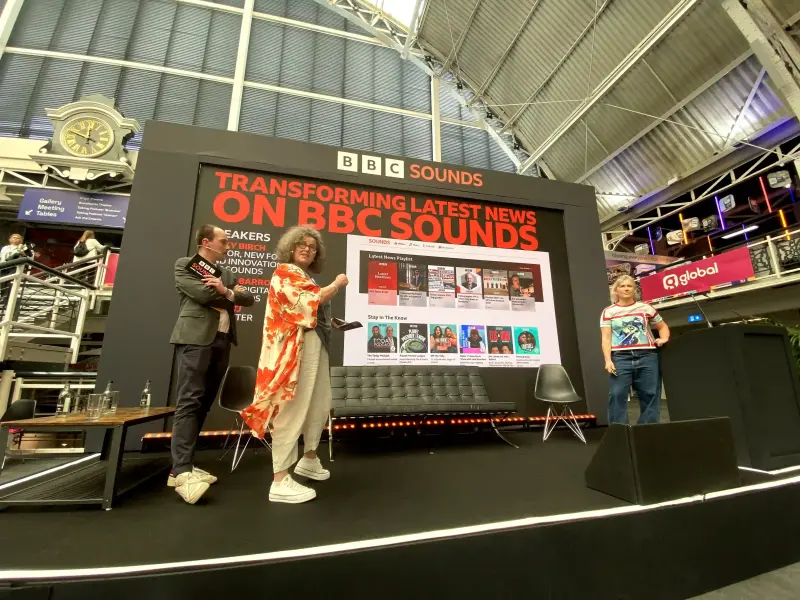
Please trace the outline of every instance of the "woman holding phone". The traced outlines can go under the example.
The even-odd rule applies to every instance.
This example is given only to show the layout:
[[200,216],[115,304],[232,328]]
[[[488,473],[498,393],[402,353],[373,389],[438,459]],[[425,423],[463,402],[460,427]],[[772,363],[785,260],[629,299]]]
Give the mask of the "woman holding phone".
[[[653,307],[636,299],[636,284],[632,276],[624,275],[613,282],[611,292],[615,303],[603,310],[600,322],[605,369],[609,374],[610,385],[608,415],[608,423],[628,423],[627,402],[632,386],[636,391],[640,404],[639,424],[659,422],[661,381],[657,349],[664,345],[669,339],[670,333],[668,326]],[[654,338],[651,328],[655,328],[659,338]]]
[[[341,327],[331,321],[330,301],[349,284],[345,274],[340,274],[327,286],[319,285],[311,275],[322,272],[326,258],[326,249],[319,233],[314,228],[291,227],[278,241],[276,251],[279,264],[271,278],[253,403],[240,413],[255,437],[263,438],[269,430],[272,438],[273,481],[269,496],[271,502],[299,504],[316,498],[316,491],[295,481],[288,471],[296,463],[293,474],[322,482],[330,477],[330,472],[324,468],[316,452],[322,432],[327,424],[332,400],[328,357],[331,329]],[[298,462],[298,440],[303,435],[304,453]]]

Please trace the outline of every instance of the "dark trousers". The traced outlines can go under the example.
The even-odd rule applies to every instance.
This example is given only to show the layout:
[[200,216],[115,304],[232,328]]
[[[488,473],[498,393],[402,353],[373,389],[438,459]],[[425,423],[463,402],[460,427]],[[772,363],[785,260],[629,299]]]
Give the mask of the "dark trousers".
[[627,407],[629,394],[632,386],[636,391],[640,405],[640,411],[639,424],[658,423],[660,415],[661,381],[659,366],[659,358],[657,350],[620,350],[612,353],[612,360],[615,366],[617,374],[608,376],[610,385],[608,415],[609,423],[628,424],[628,416]]
[[216,397],[229,362],[230,342],[227,336],[219,333],[210,346],[188,345],[178,345],[178,378],[176,410],[173,422],[171,445],[174,476],[192,470],[196,443],[206,417]]

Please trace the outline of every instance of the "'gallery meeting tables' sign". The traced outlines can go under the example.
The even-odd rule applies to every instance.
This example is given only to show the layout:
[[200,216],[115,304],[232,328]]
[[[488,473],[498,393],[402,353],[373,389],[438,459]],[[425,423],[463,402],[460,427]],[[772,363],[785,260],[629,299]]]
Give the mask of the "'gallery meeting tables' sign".
[[76,225],[88,228],[96,227],[101,228],[124,229],[129,200],[128,196],[101,194],[34,188],[29,188],[25,190],[18,215],[19,220],[25,221]]

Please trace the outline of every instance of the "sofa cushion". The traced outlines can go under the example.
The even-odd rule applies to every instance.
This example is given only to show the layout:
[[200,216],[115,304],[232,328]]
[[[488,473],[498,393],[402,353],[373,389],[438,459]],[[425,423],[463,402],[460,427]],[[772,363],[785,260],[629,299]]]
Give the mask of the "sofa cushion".
[[331,367],[331,382],[333,398],[333,413],[335,417],[381,415],[396,415],[456,413],[504,413],[516,411],[515,402],[491,402],[486,393],[479,369],[473,367],[415,366],[392,365],[388,366]]

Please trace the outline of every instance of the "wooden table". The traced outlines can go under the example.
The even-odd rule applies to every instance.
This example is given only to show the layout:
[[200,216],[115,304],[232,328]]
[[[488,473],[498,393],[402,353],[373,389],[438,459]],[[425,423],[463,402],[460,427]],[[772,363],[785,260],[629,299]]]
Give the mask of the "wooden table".
[[44,505],[99,504],[106,510],[110,510],[116,497],[169,467],[169,462],[162,458],[138,458],[123,462],[125,438],[130,426],[170,417],[175,413],[175,407],[152,407],[148,408],[119,408],[115,413],[105,413],[95,420],[89,419],[86,412],[66,415],[2,422],[0,426],[0,447],[4,451],[7,446],[9,429],[22,429],[27,432],[80,431],[92,428],[101,428],[105,430],[103,446],[97,461],[83,461],[77,469],[63,469],[52,476],[39,478],[0,490],[0,507],[14,505]]

